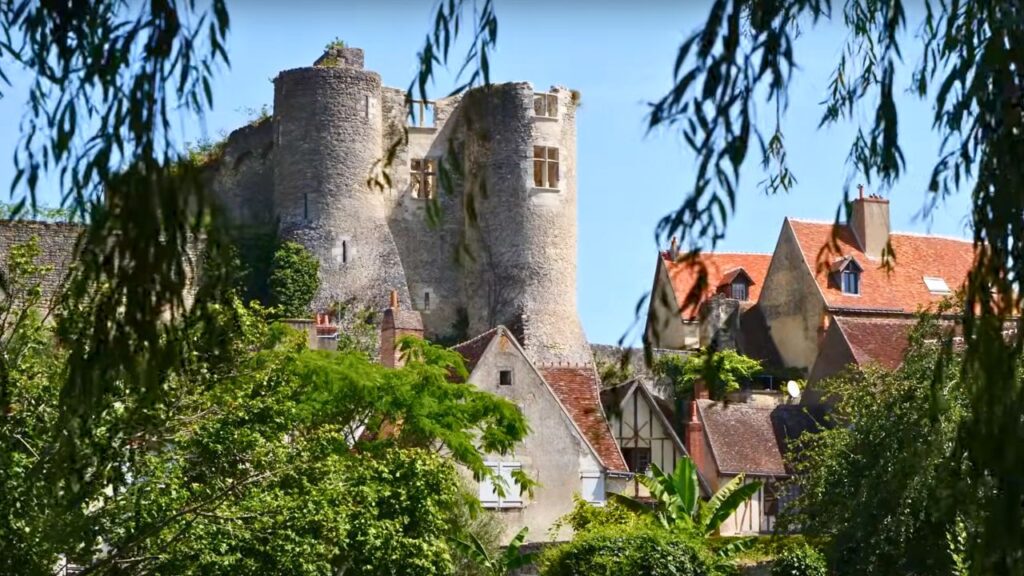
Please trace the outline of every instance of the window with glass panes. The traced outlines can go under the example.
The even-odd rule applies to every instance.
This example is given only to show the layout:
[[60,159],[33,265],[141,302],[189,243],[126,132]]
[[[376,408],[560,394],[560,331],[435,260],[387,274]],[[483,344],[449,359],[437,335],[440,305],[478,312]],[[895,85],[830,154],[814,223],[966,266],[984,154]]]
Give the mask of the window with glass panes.
[[547,188],[554,189],[558,188],[559,182],[559,152],[558,147],[534,146],[534,155],[533,159],[534,167],[534,186],[541,188]]
[[412,193],[415,198],[426,199],[434,198],[436,183],[436,160],[432,159],[413,159],[411,162],[411,177]]
[[556,94],[546,93],[535,93],[534,98],[534,106],[535,116],[549,118],[557,118],[557,109],[558,103]]
[[732,294],[732,298],[737,300],[744,301],[748,300],[748,287],[745,281],[733,281],[731,288]]
[[859,274],[856,270],[847,269],[842,272],[841,281],[842,279],[842,292],[848,294],[854,295],[859,294]]

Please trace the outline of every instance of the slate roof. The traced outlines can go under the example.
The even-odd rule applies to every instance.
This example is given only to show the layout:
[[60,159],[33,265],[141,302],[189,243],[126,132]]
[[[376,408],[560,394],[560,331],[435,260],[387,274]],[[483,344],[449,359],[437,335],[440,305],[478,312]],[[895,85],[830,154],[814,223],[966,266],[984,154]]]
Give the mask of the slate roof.
[[726,403],[703,399],[697,401],[700,419],[711,448],[711,453],[721,474],[741,474],[764,476],[787,476],[787,472],[772,421],[773,408],[741,403]]
[[837,324],[848,344],[851,353],[858,364],[865,365],[873,362],[887,369],[894,370],[902,364],[908,345],[909,334],[916,323],[916,319],[903,317],[890,318],[880,317],[862,317],[837,315],[832,319]]
[[[940,301],[945,296],[930,293],[922,278],[926,276],[943,278],[953,292],[962,285],[973,263],[974,249],[971,241],[936,236],[926,236],[892,232],[889,237],[895,258],[891,272],[881,269],[881,261],[869,259],[860,248],[852,229],[844,224],[812,222],[786,218],[794,233],[806,263],[814,277],[829,308],[872,309],[912,313]],[[859,295],[843,294],[840,288],[829,283],[828,270],[839,258],[852,257],[862,268]],[[835,230],[839,253],[821,252],[832,238]]]
[[538,366],[539,372],[568,411],[571,417],[595,451],[605,467],[613,471],[627,472],[628,469],[615,440],[601,405],[598,376],[593,366],[548,366]]
[[[761,289],[772,258],[772,254],[738,253],[703,253],[697,258],[707,267],[707,289],[704,297],[709,297],[715,293],[718,287],[727,278],[734,278],[741,268],[753,283],[748,288],[748,302],[756,302],[759,298]],[[675,261],[668,252],[662,252],[661,256],[678,303],[680,307],[697,281],[699,272],[694,263],[680,262]],[[681,314],[684,320],[697,320],[699,316],[699,306],[689,306],[682,309]]]

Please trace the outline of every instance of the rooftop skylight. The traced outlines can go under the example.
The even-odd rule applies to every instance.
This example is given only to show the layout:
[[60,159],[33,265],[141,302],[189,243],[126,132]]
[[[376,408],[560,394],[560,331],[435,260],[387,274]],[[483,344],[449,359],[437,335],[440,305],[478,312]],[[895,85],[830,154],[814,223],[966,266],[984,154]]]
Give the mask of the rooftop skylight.
[[923,279],[929,291],[933,294],[950,294],[951,291],[944,279],[939,277],[933,277],[925,276]]

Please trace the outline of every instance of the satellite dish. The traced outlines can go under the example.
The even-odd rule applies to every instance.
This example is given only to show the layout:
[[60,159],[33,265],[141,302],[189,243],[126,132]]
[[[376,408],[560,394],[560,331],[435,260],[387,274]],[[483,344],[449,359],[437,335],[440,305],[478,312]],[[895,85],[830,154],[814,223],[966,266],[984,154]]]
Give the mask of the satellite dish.
[[786,389],[789,396],[795,399],[800,397],[801,391],[798,383],[793,380],[787,381]]

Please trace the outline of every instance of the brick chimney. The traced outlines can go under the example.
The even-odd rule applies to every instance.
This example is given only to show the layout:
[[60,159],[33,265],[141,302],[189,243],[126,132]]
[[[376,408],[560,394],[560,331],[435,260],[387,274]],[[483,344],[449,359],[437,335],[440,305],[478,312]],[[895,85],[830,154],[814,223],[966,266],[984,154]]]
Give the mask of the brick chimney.
[[859,197],[853,200],[849,225],[857,239],[863,252],[871,259],[880,260],[883,252],[888,242],[890,231],[889,201],[877,195],[864,196],[863,185],[858,185]]
[[396,348],[398,340],[403,336],[410,335],[423,338],[423,327],[421,315],[418,311],[400,309],[397,291],[391,290],[389,307],[385,310],[381,324],[380,349],[381,362],[384,366],[394,368],[400,367],[405,364],[400,353]]
[[[690,412],[689,419],[685,426],[684,443],[686,449],[691,459],[699,470],[704,459],[704,436],[703,425],[700,419],[697,400],[695,399],[690,402]],[[705,472],[701,469],[701,473]]]

